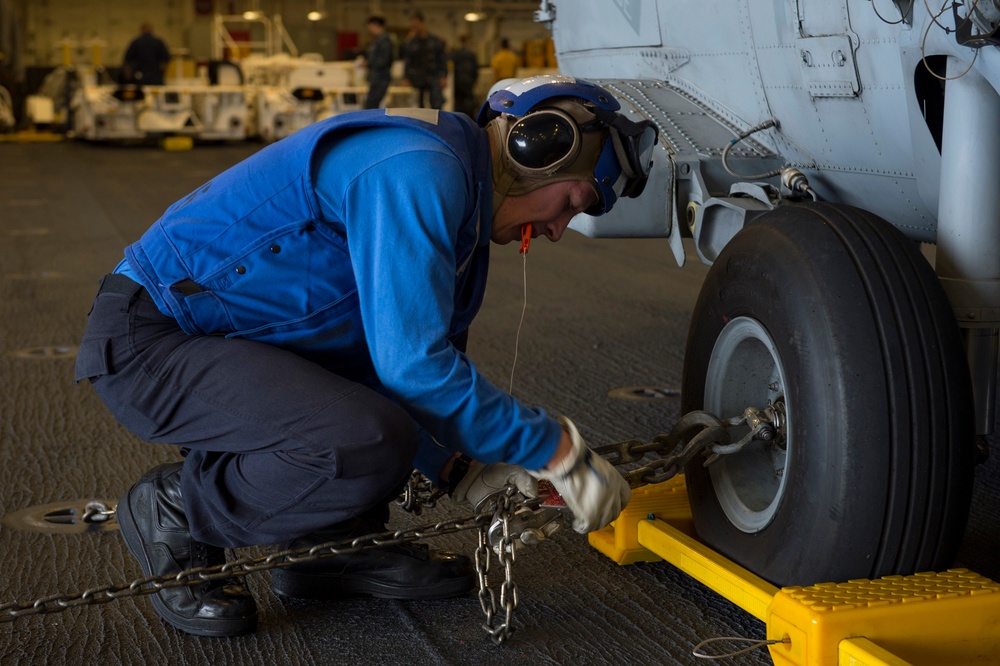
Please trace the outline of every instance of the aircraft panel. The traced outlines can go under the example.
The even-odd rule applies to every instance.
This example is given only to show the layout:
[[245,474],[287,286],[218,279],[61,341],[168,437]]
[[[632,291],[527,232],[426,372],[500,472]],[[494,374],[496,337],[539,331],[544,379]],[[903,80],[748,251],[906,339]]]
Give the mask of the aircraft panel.
[[659,46],[662,42],[660,34],[659,15],[656,3],[642,0],[574,0],[571,11],[568,3],[560,3],[558,7],[558,29],[571,36],[562,46],[563,50],[621,47]]

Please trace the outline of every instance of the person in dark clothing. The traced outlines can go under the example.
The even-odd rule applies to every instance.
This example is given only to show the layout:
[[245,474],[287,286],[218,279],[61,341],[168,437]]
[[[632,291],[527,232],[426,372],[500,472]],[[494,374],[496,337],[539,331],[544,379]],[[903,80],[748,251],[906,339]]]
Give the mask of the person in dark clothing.
[[444,43],[442,39],[428,32],[423,13],[418,11],[411,16],[411,31],[402,48],[402,56],[405,62],[405,77],[408,82],[417,92],[417,103],[420,108],[425,107],[425,98],[432,109],[441,109],[444,101],[443,89],[447,84],[447,62]]
[[465,34],[459,38],[459,46],[452,51],[451,56],[453,68],[454,94],[454,111],[466,114],[474,118],[479,106],[475,97],[475,87],[479,72],[478,60],[474,52],[467,47],[468,38]]
[[140,28],[141,34],[129,44],[124,57],[122,72],[122,82],[143,85],[164,85],[164,72],[170,60],[170,54],[163,40],[153,34],[153,29],[150,23],[143,23]]
[[395,53],[395,47],[390,36],[386,33],[385,20],[382,16],[373,16],[368,19],[367,26],[373,39],[367,50],[366,58],[369,88],[365,103],[365,109],[372,109],[380,106],[388,88],[391,77],[391,68]]

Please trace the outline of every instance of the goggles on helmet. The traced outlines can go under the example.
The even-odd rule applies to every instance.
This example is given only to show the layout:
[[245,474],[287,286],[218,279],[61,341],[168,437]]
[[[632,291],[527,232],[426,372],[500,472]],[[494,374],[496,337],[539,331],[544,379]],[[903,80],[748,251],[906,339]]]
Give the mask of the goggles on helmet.
[[601,199],[588,213],[598,215],[608,211],[619,197],[638,197],[644,189],[652,164],[652,151],[657,142],[657,134],[653,123],[647,120],[635,122],[615,112],[592,108],[596,116],[591,122],[579,124],[563,111],[555,108],[547,108],[532,112],[513,123],[507,136],[506,149],[512,161],[527,175],[550,175],[574,164],[580,151],[582,133],[608,130],[609,136],[594,169],[594,176]]
[[511,127],[507,135],[506,148],[511,159],[525,172],[534,172],[553,173],[568,165],[572,164],[580,150],[581,139],[579,126],[567,113],[554,108],[549,108],[532,113],[517,120]]

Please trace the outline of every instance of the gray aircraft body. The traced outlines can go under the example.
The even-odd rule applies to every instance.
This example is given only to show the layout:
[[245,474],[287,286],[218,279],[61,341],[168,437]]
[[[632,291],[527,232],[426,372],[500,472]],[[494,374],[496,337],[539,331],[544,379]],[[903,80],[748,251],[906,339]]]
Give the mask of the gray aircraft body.
[[577,217],[573,227],[591,236],[666,237],[679,265],[686,261],[680,236],[692,236],[698,259],[711,265],[693,315],[684,359],[683,412],[702,408],[726,419],[750,413],[768,426],[750,444],[704,468],[702,458],[687,467],[687,485],[697,531],[702,540],[772,582],[785,586],[946,568],[959,545],[969,509],[973,470],[995,421],[1000,279],[1000,0],[929,4],[924,0],[566,0],[542,3],[535,17],[552,29],[561,73],[598,81],[613,91],[629,115],[654,121],[659,137],[650,180],[642,197],[622,201],[604,218]]

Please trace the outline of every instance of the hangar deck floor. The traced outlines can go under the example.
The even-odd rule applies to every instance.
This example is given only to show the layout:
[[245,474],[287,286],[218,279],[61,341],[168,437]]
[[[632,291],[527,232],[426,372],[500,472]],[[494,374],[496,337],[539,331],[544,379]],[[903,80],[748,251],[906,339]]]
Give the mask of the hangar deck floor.
[[[482,616],[476,596],[428,603],[357,599],[326,603],[281,600],[270,590],[267,572],[247,578],[260,606],[261,622],[256,634],[234,639],[195,638],[175,631],[156,618],[147,599],[128,599],[0,624],[0,663],[5,664],[458,664],[701,664],[689,652],[702,639],[724,636],[763,637],[764,625],[666,563],[618,566],[589,547],[583,537],[567,532],[520,554],[514,570],[520,591],[514,634],[506,645],[494,646],[481,628]],[[79,340],[98,279],[119,261],[124,246],[136,238],[170,203],[261,146],[253,144],[198,147],[189,152],[166,152],[150,148],[57,143],[0,145],[0,235],[6,247],[0,271],[0,515],[51,503],[118,498],[147,468],[178,457],[173,447],[140,442],[116,424],[88,386],[72,383],[72,348]],[[679,387],[688,318],[706,269],[691,252],[686,268],[676,268],[665,241],[590,240],[572,232],[556,246],[536,241],[527,260],[528,302],[512,389],[522,399],[574,418],[587,440],[595,444],[667,432],[679,414],[676,400],[635,401],[609,398],[608,391],[625,386]],[[1,603],[127,582],[141,575],[115,531],[78,534],[32,532],[0,527]],[[490,288],[470,343],[469,353],[488,377],[507,387],[523,295],[521,259],[513,245],[494,249]],[[958,563],[1000,581],[998,454],[977,472],[974,507]],[[397,511],[394,527],[468,513],[446,501],[417,519]],[[475,534],[468,532],[435,538],[431,545],[473,554]],[[723,661],[730,664],[768,664],[767,652],[760,650]]]

